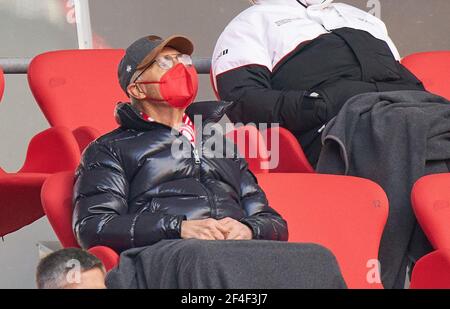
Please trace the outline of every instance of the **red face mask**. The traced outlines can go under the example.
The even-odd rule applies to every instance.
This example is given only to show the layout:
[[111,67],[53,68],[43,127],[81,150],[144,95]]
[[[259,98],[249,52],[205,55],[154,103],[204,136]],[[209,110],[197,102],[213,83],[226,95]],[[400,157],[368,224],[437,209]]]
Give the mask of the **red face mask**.
[[165,73],[159,82],[135,82],[138,84],[159,84],[160,92],[163,99],[157,99],[148,97],[146,98],[153,101],[168,102],[172,107],[182,109],[190,105],[194,100],[197,94],[198,88],[198,74],[193,66],[186,67],[184,64],[179,63]]

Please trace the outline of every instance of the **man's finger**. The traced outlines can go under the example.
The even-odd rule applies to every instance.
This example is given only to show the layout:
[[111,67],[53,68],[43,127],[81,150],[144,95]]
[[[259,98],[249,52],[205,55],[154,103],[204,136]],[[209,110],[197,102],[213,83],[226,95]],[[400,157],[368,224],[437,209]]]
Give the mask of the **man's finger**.
[[204,240],[212,240],[212,238],[210,236],[202,234],[198,235],[200,236],[194,237],[195,239]]
[[238,224],[239,222],[235,220],[231,219],[223,222],[218,222],[223,226],[227,228],[227,229],[231,229],[235,228]]
[[215,224],[215,225],[208,227],[206,232],[211,236],[213,240],[224,240],[225,238],[224,232],[223,234],[218,228],[219,224]]
[[230,230],[231,230],[231,226],[229,225],[223,224],[219,224],[218,223],[217,228],[221,233],[225,235],[225,234],[229,234]]
[[213,235],[216,240],[224,240],[225,238],[224,234],[218,229],[213,229],[212,231]]
[[233,218],[227,217],[225,218],[224,218],[220,220],[218,220],[219,223],[224,224],[229,224],[231,222],[236,221],[232,219]]
[[239,230],[237,229],[233,229],[233,231],[232,229],[228,235],[227,234],[227,239],[233,240],[237,239],[236,238],[239,234]]

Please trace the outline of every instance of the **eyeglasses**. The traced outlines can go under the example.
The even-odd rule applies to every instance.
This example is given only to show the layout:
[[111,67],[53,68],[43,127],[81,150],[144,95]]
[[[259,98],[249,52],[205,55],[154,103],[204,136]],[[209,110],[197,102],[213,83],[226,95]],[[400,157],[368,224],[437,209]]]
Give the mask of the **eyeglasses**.
[[178,62],[186,66],[192,66],[193,62],[191,56],[186,54],[170,54],[166,55],[160,56],[156,58],[146,66],[142,72],[134,79],[134,82],[148,69],[155,63],[157,63],[160,68],[164,70],[168,70],[172,68],[175,64],[174,59],[176,58]]

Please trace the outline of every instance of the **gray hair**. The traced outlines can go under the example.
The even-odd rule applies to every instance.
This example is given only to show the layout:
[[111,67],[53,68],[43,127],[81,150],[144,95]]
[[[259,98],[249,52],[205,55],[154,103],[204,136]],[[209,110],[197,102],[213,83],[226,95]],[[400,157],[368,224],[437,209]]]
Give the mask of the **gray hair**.
[[71,265],[71,261],[77,261],[80,267],[80,271],[83,272],[97,268],[105,272],[105,269],[101,261],[96,257],[84,250],[76,248],[68,248],[66,249],[59,250],[50,254],[41,260],[37,268],[36,277],[36,282],[38,289],[62,289],[68,284],[67,275],[72,270]]
[[[133,74],[130,80],[130,82],[131,84],[131,81],[135,81],[138,77],[142,72],[142,70],[136,70]],[[141,103],[140,100],[137,99],[130,95],[129,94],[130,99],[130,103],[135,106],[140,104]]]

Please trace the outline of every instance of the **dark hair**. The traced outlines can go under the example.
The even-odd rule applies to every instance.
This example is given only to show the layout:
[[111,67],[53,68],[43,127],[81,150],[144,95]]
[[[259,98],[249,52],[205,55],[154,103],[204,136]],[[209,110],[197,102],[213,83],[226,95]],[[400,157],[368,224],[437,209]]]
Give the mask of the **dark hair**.
[[79,266],[80,273],[97,268],[103,271],[105,271],[103,264],[97,257],[84,250],[76,248],[66,248],[52,253],[42,259],[39,263],[36,274],[36,281],[38,289],[56,289],[63,288],[67,283],[66,275],[72,270],[74,266],[73,262],[75,261]]

